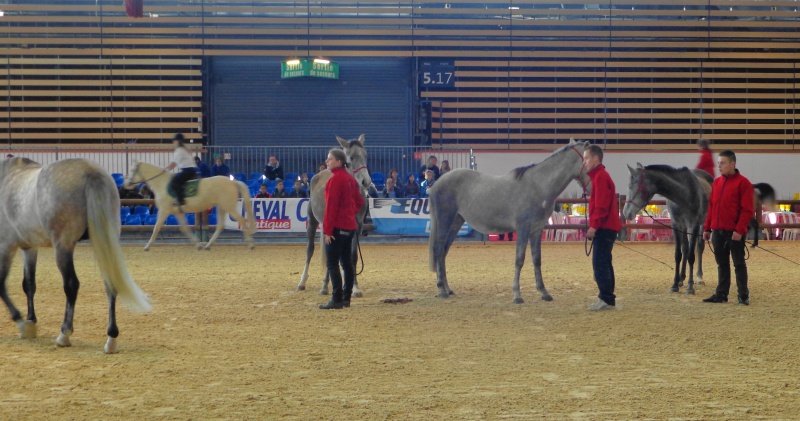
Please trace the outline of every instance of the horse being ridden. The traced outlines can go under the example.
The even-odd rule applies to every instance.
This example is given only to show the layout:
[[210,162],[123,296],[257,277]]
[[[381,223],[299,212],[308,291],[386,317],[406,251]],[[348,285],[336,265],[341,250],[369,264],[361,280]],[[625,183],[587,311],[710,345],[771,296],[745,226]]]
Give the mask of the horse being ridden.
[[[55,345],[62,347],[71,346],[70,336],[73,332],[73,319],[79,284],[73,261],[74,248],[79,240],[89,238],[107,292],[109,308],[108,338],[104,349],[106,353],[117,353],[116,297],[118,297],[132,310],[149,311],[151,307],[147,297],[132,279],[126,267],[119,243],[120,231],[119,209],[120,201],[114,180],[98,165],[84,159],[66,159],[44,166],[23,157],[0,161],[0,223],[4,228],[0,241],[0,296],[9,310],[12,318],[18,325],[21,338],[36,338],[36,319],[34,305],[34,296],[36,289],[35,273],[38,247],[54,247],[57,266],[62,275],[64,290],[67,298],[65,316]],[[16,249],[22,249],[24,257],[23,289],[27,297],[28,313],[25,322],[7,294],[5,283]]]
[[[770,205],[774,203],[775,199],[775,192],[772,186],[766,183],[753,183],[754,193],[754,209],[759,209],[764,205]],[[754,233],[754,241],[750,248],[754,248],[758,247],[759,237],[759,221],[755,217],[750,221],[749,230]]]
[[529,242],[534,266],[536,287],[543,300],[551,301],[552,297],[545,289],[541,272],[541,235],[553,211],[555,200],[573,179],[578,179],[585,189],[591,184],[583,165],[583,153],[589,142],[577,142],[572,138],[569,144],[556,151],[541,163],[518,168],[503,176],[493,176],[466,169],[455,169],[442,176],[430,190],[431,232],[429,242],[430,269],[437,273],[438,297],[445,298],[454,293],[447,282],[445,261],[448,251],[465,221],[481,233],[517,231],[516,268],[513,283],[514,303],[523,303],[519,283],[520,274],[525,258],[525,252]]
[[[145,182],[154,193],[156,206],[159,210],[153,233],[143,250],[148,252],[169,215],[174,214],[178,220],[180,229],[198,250],[203,246],[192,233],[186,223],[185,212],[201,212],[216,206],[218,210],[218,220],[216,230],[203,249],[208,250],[224,229],[224,222],[229,214],[241,225],[245,240],[251,249],[255,248],[251,234],[255,232],[256,228],[249,190],[244,183],[221,176],[210,177],[199,180],[197,195],[185,199],[185,205],[178,207],[168,193],[167,188],[171,178],[171,174],[156,166],[141,162],[136,162],[126,182],[126,188],[131,188],[139,183]],[[245,218],[237,211],[236,205],[239,198],[243,199],[243,204],[247,217]]]
[[638,163],[636,170],[628,166],[630,177],[628,200],[623,209],[623,214],[626,219],[633,220],[638,212],[645,207],[655,194],[660,194],[666,198],[672,222],[673,236],[675,240],[675,273],[671,292],[678,292],[686,277],[686,267],[688,262],[689,270],[689,280],[686,294],[695,294],[693,268],[695,261],[695,248],[697,252],[697,283],[703,285],[702,255],[705,247],[702,238],[702,228],[706,217],[713,178],[705,171],[697,169],[677,168],[665,165],[651,165],[644,167]]
[[[310,261],[314,253],[314,241],[320,221],[324,220],[325,204],[325,188],[332,175],[331,171],[327,170],[320,172],[311,179],[308,210],[307,243],[306,263],[296,290],[305,290]],[[366,192],[372,182],[367,169],[367,153],[365,147],[365,135],[361,134],[357,140],[346,140],[337,136],[337,140],[348,159],[349,169],[361,187],[362,193]],[[352,246],[352,254],[354,268],[358,258],[356,250],[363,227],[363,222],[369,205],[366,199],[364,206],[356,216],[358,226]],[[328,295],[329,273],[326,268],[320,295]],[[353,291],[353,297],[361,297],[364,293],[359,289],[356,275]],[[326,264],[324,241],[324,236],[320,235],[320,242],[323,266]]]

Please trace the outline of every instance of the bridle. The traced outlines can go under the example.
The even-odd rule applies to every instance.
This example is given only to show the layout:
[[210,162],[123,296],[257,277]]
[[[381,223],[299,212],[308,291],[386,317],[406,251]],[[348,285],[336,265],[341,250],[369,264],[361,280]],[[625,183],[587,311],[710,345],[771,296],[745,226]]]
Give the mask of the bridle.
[[582,180],[581,181],[581,177],[584,173],[585,169],[585,165],[583,165],[583,155],[579,152],[575,146],[572,146],[571,149],[580,157],[581,161],[581,167],[580,171],[578,175],[575,179],[578,181],[581,186],[582,187],[584,196],[586,195],[586,188],[588,184],[584,184]]
[[[642,168],[639,175],[638,192],[640,193],[640,197],[645,197],[649,195],[645,188],[644,171]],[[645,209],[647,203],[642,204],[635,201],[632,199],[628,201],[641,209]]]
[[352,170],[351,171],[354,176],[355,176],[357,172],[362,171],[360,170],[368,169],[367,165],[361,165],[363,166],[356,168],[358,169]]
[[[162,169],[161,172],[150,178],[137,182],[134,181],[134,183],[147,183],[147,182],[159,177],[162,175],[168,173]],[[131,178],[135,178],[137,174],[140,174],[140,166],[136,165],[133,173],[131,177]]]

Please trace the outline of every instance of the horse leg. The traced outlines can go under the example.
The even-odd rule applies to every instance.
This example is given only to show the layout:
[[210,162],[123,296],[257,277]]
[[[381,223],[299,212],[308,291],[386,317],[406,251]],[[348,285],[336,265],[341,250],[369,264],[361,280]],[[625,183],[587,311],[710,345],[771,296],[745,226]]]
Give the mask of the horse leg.
[[116,354],[118,351],[117,339],[119,332],[116,322],[116,316],[115,312],[116,302],[116,294],[112,293],[107,287],[106,290],[109,306],[109,320],[107,330],[108,339],[103,351],[107,354]]
[[[438,298],[446,298],[454,294],[448,283],[446,273],[446,256],[458,232],[464,221],[462,217],[453,211],[452,215],[445,215],[441,213],[435,217],[441,218],[436,224],[436,229],[430,233],[431,239],[432,258],[435,264],[435,268],[437,275]],[[446,212],[446,209],[441,210]],[[456,227],[454,231],[453,227]]]
[[535,278],[535,285],[541,296],[541,299],[545,301],[553,301],[552,297],[546,289],[544,285],[541,270],[541,240],[542,230],[538,230],[532,234],[529,240],[529,244],[531,249],[531,253],[534,266]]
[[702,258],[705,246],[705,243],[702,238],[702,234],[703,228],[699,226],[698,231],[698,238],[696,248],[697,262],[696,281],[696,285],[705,285],[703,279]]
[[221,210],[218,214],[218,220],[216,226],[215,231],[211,238],[208,241],[204,248],[205,250],[209,250],[211,246],[217,239],[224,229],[224,222],[227,217],[227,213]]
[[6,286],[6,281],[16,249],[10,248],[11,247],[1,250],[4,256],[0,264],[0,298],[6,305],[10,313],[12,320],[17,323],[22,336],[24,322],[20,312],[14,305],[7,293]]
[[169,214],[165,211],[163,211],[158,213],[157,218],[156,224],[155,224],[153,232],[150,239],[144,248],[144,251],[149,251],[150,247],[154,243],[156,239],[158,234],[162,228]]
[[[354,240],[351,246],[351,256],[354,270],[357,266],[358,258],[359,239],[363,230],[364,223],[363,223],[368,203],[365,203],[365,205],[361,212],[357,216],[357,229]],[[358,278],[357,271],[354,271],[354,282],[352,294],[352,297],[360,298],[364,296],[358,285]]]
[[[445,253],[447,253],[457,237],[459,232],[465,221],[460,215],[456,215],[450,229],[447,234],[445,245]],[[444,287],[448,295],[455,295],[454,291],[450,288],[446,275],[444,278]]]
[[696,244],[698,240],[698,236],[699,232],[697,227],[693,227],[690,232],[688,240],[686,260],[688,261],[688,286],[685,294],[691,295],[695,295],[694,280],[694,274],[695,252]]
[[254,250],[254,245],[252,237],[249,230],[247,228],[247,220],[237,212],[233,211],[235,212],[230,212],[231,217],[240,224],[243,229],[245,240],[250,250]]
[[523,228],[519,226],[517,228],[518,232],[517,233],[518,237],[516,242],[515,273],[512,288],[514,295],[513,303],[522,304],[524,301],[521,296],[520,287],[520,282],[521,270],[524,265],[526,249],[528,245],[528,238],[525,238],[530,235],[529,228]]
[[680,265],[682,257],[681,250],[682,238],[681,236],[682,234],[678,232],[677,228],[673,228],[673,236],[675,243],[675,249],[674,253],[675,261],[675,269],[673,286],[670,288],[670,292],[679,292],[679,290],[682,285],[682,280],[680,274]]
[[23,290],[26,295],[28,308],[28,312],[26,320],[20,327],[20,337],[24,339],[31,339],[36,338],[37,332],[36,324],[37,320],[35,313],[34,300],[34,295],[36,291],[36,285],[35,276],[38,253],[36,248],[23,250],[24,260],[24,265]]
[[182,233],[186,236],[195,247],[199,251],[202,247],[202,245],[193,234],[187,224],[186,218],[184,213],[176,213],[175,216],[179,223],[179,228]]
[[316,233],[319,223],[314,216],[310,206],[309,205],[307,225],[307,237],[306,260],[299,284],[297,286],[296,291],[302,291],[306,289],[306,283],[308,278],[310,262],[313,256],[315,249],[314,245],[315,241]]
[[61,347],[67,347],[71,346],[70,336],[73,332],[73,319],[76,301],[80,284],[75,271],[73,257],[74,249],[70,248],[69,249],[59,246],[56,250],[56,263],[62,275],[64,289],[66,297],[66,304],[65,315],[61,329],[61,333],[56,340],[56,346]]

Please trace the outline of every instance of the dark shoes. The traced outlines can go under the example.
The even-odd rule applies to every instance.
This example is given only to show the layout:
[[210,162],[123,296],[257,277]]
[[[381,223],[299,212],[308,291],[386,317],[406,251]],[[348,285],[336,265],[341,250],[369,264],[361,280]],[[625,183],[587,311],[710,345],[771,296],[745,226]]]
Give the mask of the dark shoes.
[[349,308],[350,306],[350,299],[344,299],[342,302],[344,308]]
[[738,298],[738,302],[740,305],[744,305],[749,306],[750,302],[749,301],[749,297],[745,297],[739,296]]
[[345,307],[344,301],[337,301],[331,300],[327,303],[319,306],[319,309],[325,310],[334,309],[341,309]]
[[702,300],[703,302],[712,303],[726,303],[728,302],[728,298],[714,294],[708,298]]

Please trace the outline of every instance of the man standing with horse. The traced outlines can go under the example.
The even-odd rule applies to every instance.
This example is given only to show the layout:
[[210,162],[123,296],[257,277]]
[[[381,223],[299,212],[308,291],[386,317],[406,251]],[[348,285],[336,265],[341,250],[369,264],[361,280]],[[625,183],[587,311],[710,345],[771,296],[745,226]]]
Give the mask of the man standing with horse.
[[592,191],[589,201],[589,228],[586,234],[588,239],[593,240],[593,252],[592,261],[595,280],[599,289],[598,301],[589,307],[589,311],[599,311],[615,308],[615,279],[612,261],[612,252],[613,246],[621,227],[618,204],[614,182],[602,163],[603,159],[603,151],[598,145],[590,145],[584,152],[584,165],[591,180],[592,186]]
[[708,212],[704,225],[703,240],[711,240],[718,268],[718,284],[715,293],[702,302],[717,303],[727,303],[731,280],[729,255],[733,260],[738,292],[738,302],[742,305],[749,305],[748,275],[745,259],[745,248],[744,237],[747,232],[749,223],[754,214],[754,188],[750,181],[739,173],[736,167],[736,157],[734,151],[726,150],[719,153],[718,164],[721,175],[713,182]]

